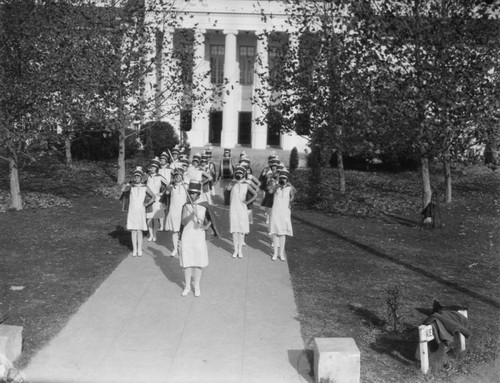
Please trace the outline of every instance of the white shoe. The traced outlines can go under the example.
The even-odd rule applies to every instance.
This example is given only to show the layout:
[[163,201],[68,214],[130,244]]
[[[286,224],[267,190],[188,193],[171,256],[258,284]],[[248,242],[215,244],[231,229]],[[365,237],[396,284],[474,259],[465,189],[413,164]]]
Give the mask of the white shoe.
[[277,259],[277,255],[273,255],[272,260],[272,261],[276,261]]
[[232,258],[236,258],[238,254],[236,253],[238,252],[234,252],[232,255]]
[[280,255],[280,257],[279,257],[281,261],[285,261],[285,256],[284,255]]
[[190,288],[186,288],[182,291],[181,296],[186,296],[191,292]]
[[135,250],[132,254],[133,257],[136,257],[137,256],[137,252]]
[[194,295],[195,297],[199,297],[201,295],[201,291],[199,287],[195,287],[194,290]]
[[142,252],[143,251],[138,251],[138,252],[137,256],[141,257],[143,255]]
[[243,254],[242,253],[238,253],[237,257],[238,255],[238,258],[242,259],[240,258],[243,258]]

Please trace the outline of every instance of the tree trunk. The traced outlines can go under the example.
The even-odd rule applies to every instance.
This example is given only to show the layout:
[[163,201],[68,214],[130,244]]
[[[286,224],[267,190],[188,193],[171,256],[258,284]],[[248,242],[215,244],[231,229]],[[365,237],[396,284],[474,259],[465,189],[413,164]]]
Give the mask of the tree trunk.
[[150,123],[146,131],[146,145],[145,143],[146,149],[145,151],[147,155],[148,160],[154,157],[153,143],[152,134],[153,125],[151,124]]
[[432,196],[432,192],[430,179],[429,164],[428,157],[426,156],[422,156],[421,159],[421,167],[423,190],[423,204],[422,208],[425,208],[427,205],[431,200]]
[[22,199],[20,189],[19,177],[17,163],[17,159],[15,155],[11,153],[9,156],[9,169],[10,183],[11,203],[11,207],[17,210],[22,210]]
[[337,151],[337,164],[339,176],[339,190],[341,194],[345,194],[346,190],[345,173],[345,171],[343,163],[343,156],[342,151],[338,150]]
[[447,203],[451,203],[452,201],[452,189],[451,168],[451,157],[449,153],[448,153],[444,155],[443,160],[443,167],[445,182],[445,202]]
[[66,135],[65,140],[65,149],[66,165],[70,168],[72,168],[72,163],[71,144],[71,140],[69,135]]
[[120,185],[124,183],[125,181],[125,171],[126,173],[125,164],[125,142],[126,136],[125,127],[120,127],[119,134],[119,147],[118,162],[117,183]]

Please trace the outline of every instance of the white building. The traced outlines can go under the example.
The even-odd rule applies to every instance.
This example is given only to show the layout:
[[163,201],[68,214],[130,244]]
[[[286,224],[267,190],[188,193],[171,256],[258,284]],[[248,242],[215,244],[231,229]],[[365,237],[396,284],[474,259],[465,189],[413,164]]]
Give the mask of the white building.
[[[256,123],[266,112],[251,102],[255,92],[262,88],[260,84],[261,78],[255,72],[269,71],[268,66],[272,66],[273,44],[278,44],[279,39],[269,39],[263,32],[268,31],[277,36],[287,36],[286,31],[288,26],[285,22],[284,1],[220,0],[187,0],[177,2],[177,12],[182,15],[182,30],[191,32],[195,40],[192,70],[194,76],[209,72],[211,76],[205,76],[204,87],[212,91],[210,102],[202,106],[189,107],[174,114],[158,111],[162,103],[158,101],[159,93],[165,98],[170,97],[162,85],[157,83],[150,87],[156,94],[156,112],[157,119],[165,119],[178,130],[186,131],[191,146],[218,145],[229,148],[237,146],[246,146],[259,149],[270,147],[277,147],[287,150],[296,147],[302,151],[306,146],[308,140],[295,134],[282,134],[278,132],[279,128]],[[163,44],[156,43],[157,49],[165,50],[175,48],[177,30],[164,30],[173,37],[167,38],[163,37]],[[168,83],[169,79],[159,80],[163,76],[151,75],[149,80]],[[214,89],[227,79],[224,90],[220,95]],[[157,13],[150,12],[149,18],[159,17]]]

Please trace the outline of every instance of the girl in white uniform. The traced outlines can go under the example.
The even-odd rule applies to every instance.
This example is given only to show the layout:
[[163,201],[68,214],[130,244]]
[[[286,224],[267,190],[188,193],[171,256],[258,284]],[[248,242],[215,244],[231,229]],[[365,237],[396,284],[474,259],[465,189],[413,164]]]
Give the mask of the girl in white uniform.
[[185,287],[181,295],[186,297],[191,291],[191,280],[194,276],[194,295],[197,297],[201,295],[200,283],[202,274],[202,268],[208,266],[208,249],[206,239],[206,230],[210,227],[211,222],[207,217],[207,207],[200,205],[198,200],[201,193],[201,182],[197,181],[191,181],[188,190],[190,201],[183,206],[182,215],[181,249],[180,260],[180,266],[184,269],[185,281]]
[[159,228],[160,220],[163,219],[165,214],[162,203],[160,201],[164,191],[168,184],[167,180],[159,174],[160,162],[158,158],[154,158],[149,167],[149,176],[147,180],[147,186],[152,190],[155,195],[155,200],[150,211],[148,211],[146,215],[149,233],[148,241],[156,241],[156,234]]
[[273,203],[270,216],[269,230],[269,234],[273,236],[273,243],[274,253],[272,258],[273,262],[277,259],[279,250],[279,257],[283,262],[285,259],[285,250],[286,236],[293,236],[293,230],[291,220],[291,209],[290,207],[296,192],[295,188],[288,182],[289,176],[289,172],[285,170],[279,171],[278,179],[278,183],[270,187],[269,193],[273,195]]
[[[160,163],[161,165],[158,173],[166,179],[166,183],[168,186],[171,182],[172,167],[170,167],[168,154],[165,152],[163,152],[160,157]],[[166,218],[168,214],[168,204],[162,203],[162,207],[164,212],[164,217],[160,219],[160,226],[159,231],[165,231],[165,224]]]
[[[251,203],[256,199],[257,195],[253,189],[248,187],[249,186],[245,179],[246,169],[241,166],[237,166],[234,172],[234,180],[225,189],[230,192],[230,210],[229,214],[230,222],[230,232],[232,233],[234,250],[232,257],[235,258],[243,258],[242,248],[244,244],[244,235],[249,233],[249,218],[247,205]],[[247,193],[251,195],[247,200]]]
[[182,215],[182,209],[187,200],[187,196],[183,178],[183,170],[180,167],[173,172],[173,181],[165,191],[170,194],[170,205],[165,225],[165,230],[174,232],[172,235],[173,249],[171,256],[174,257],[178,255],[178,244]]
[[131,231],[131,235],[133,250],[132,256],[142,256],[143,235],[143,231],[148,230],[146,219],[146,206],[150,200],[153,203],[155,195],[142,181],[144,177],[144,174],[141,167],[137,167],[133,175],[133,181],[122,186],[122,194],[128,194],[128,204],[123,208],[127,210],[127,230]]

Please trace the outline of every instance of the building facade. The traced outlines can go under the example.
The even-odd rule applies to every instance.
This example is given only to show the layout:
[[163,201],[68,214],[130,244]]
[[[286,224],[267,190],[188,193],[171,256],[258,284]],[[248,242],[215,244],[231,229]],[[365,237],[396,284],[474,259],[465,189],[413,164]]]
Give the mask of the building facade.
[[[176,10],[182,17],[182,28],[165,30],[163,34],[170,34],[168,38],[162,38],[162,43],[156,43],[156,50],[180,50],[182,31],[189,31],[192,40],[194,40],[190,75],[200,79],[192,91],[197,92],[203,87],[207,101],[183,108],[179,108],[178,112],[162,113],[159,109],[155,112],[159,120],[166,119],[180,132],[185,131],[191,146],[218,145],[229,148],[244,146],[259,149],[275,147],[287,150],[296,147],[302,151],[306,146],[308,140],[293,133],[281,133],[278,126],[270,126],[261,119],[267,111],[253,101],[259,92],[259,98],[265,97],[263,78],[259,73],[269,72],[273,65],[273,54],[287,30],[284,1],[224,0],[191,0],[178,3]],[[173,74],[165,72],[160,76],[152,76],[152,81],[158,83],[148,87],[156,93],[156,108],[162,108],[162,102],[158,102],[158,97],[169,98],[168,94],[159,82],[167,84],[177,80],[166,77]],[[162,63],[157,70],[161,71]]]

